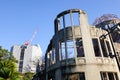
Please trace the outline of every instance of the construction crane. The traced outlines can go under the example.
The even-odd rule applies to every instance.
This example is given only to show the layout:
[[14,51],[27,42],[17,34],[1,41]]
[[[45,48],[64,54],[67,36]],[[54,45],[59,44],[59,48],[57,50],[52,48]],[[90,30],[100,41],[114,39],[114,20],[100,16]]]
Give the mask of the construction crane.
[[30,44],[31,44],[31,43],[35,37],[38,31],[38,29],[35,29],[35,30],[32,36],[29,40],[25,41],[24,45],[26,45],[26,46]]

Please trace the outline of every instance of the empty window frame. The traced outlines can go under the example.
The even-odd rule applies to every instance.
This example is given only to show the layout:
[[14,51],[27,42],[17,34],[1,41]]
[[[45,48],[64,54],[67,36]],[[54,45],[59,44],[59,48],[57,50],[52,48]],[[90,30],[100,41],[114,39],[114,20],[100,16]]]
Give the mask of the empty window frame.
[[[65,27],[70,27],[72,22],[70,21],[72,21],[71,18],[70,14],[66,14],[65,16],[65,20],[64,24],[65,22]],[[64,21],[64,20],[63,19],[63,21]]]
[[74,52],[74,45],[73,40],[68,40],[67,42],[67,46],[68,58],[71,58],[75,57]]
[[68,75],[68,79],[66,80],[85,80],[85,73],[83,72],[79,73],[70,74]]
[[62,60],[66,59],[66,55],[65,52],[66,54],[65,49],[65,42],[61,42],[60,46],[61,45],[60,47],[62,48],[60,48],[61,52],[61,60]]
[[85,80],[85,72],[84,74],[83,72],[79,74],[79,80]]
[[51,64],[54,64],[55,62],[55,49],[53,48],[50,52],[49,56],[50,54],[50,60]]
[[67,27],[70,27],[72,23],[71,20],[72,22],[70,14],[66,14],[66,15],[60,17],[59,20],[60,29],[63,29]]
[[53,61],[55,62],[55,49],[53,47],[52,52],[52,58],[51,56],[52,60]]
[[118,77],[117,73],[115,72],[100,72],[101,78],[101,80],[119,80]]
[[96,57],[101,57],[101,54],[99,46],[98,40],[99,39],[95,38],[93,39],[92,39],[94,51]]
[[51,50],[49,53],[50,57],[50,64],[53,64],[54,62],[54,54]]
[[105,43],[104,39],[100,39],[101,49],[102,47],[102,52],[104,57],[108,57],[107,49]]
[[62,60],[68,58],[73,58],[74,56],[74,46],[73,48],[74,45],[73,40],[68,40],[66,41],[66,45],[65,47],[65,42],[62,42],[61,45],[61,49],[60,47],[61,51],[61,58]]
[[81,14],[77,13],[72,13],[72,21],[74,22],[72,22],[74,26],[76,26],[80,25],[79,16]]
[[60,17],[58,21],[58,26],[59,24],[60,29],[64,29],[64,24],[63,26],[64,22],[63,21],[63,17]]
[[110,55],[111,52],[112,54],[112,51],[110,46],[109,41],[106,41],[107,49]]
[[85,55],[84,54],[84,50],[82,40],[82,38],[77,38],[76,41],[76,45],[77,53],[77,57],[84,57]]
[[76,26],[80,25],[79,16],[80,14],[75,12],[71,12],[71,13],[66,14],[60,17],[59,19],[59,23],[58,24],[60,25],[60,29],[62,29],[66,27],[75,26]]
[[50,58],[50,54],[48,52],[47,54],[47,65],[50,66],[50,62],[51,62]]

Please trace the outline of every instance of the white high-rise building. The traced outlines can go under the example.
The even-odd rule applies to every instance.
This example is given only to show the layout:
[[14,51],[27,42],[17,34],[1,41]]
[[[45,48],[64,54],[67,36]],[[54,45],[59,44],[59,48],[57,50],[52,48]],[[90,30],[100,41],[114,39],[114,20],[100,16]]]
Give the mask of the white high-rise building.
[[42,52],[40,47],[37,43],[37,45],[33,45],[29,44],[30,45],[14,45],[11,49],[11,50],[13,53],[14,57],[18,60],[18,65],[17,63],[18,68],[18,72],[19,71],[23,73],[30,72],[36,72],[36,68],[39,62],[39,66],[42,62]]

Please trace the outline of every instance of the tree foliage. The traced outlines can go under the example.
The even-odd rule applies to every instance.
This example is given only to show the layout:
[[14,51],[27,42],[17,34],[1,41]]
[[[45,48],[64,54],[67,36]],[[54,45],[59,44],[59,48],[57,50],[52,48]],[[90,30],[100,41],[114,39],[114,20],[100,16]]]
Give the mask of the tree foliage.
[[15,69],[17,68],[16,64],[17,60],[16,60],[11,52],[8,52],[8,50],[4,49],[1,47],[0,48],[0,80],[21,80],[21,74]]
[[32,80],[34,75],[34,73],[28,72],[24,74],[23,79],[24,80]]
[[32,79],[34,75],[34,73],[28,72],[24,74],[21,73],[17,71],[17,68],[16,63],[18,62],[14,56],[13,57],[13,53],[9,52],[7,51],[9,50],[3,49],[0,45],[0,80],[32,80]]

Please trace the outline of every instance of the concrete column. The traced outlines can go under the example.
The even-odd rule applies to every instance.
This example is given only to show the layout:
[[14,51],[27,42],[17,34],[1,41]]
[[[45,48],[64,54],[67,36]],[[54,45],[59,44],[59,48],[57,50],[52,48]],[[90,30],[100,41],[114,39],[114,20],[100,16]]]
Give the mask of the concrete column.
[[55,44],[55,50],[56,62],[57,67],[58,67],[55,72],[55,80],[63,80],[61,78],[61,74],[60,63],[60,59],[61,55],[60,57],[60,52],[59,45],[60,47],[59,41],[59,37],[57,32],[56,34],[56,38],[55,41],[56,39]]
[[[86,80],[100,80],[100,76],[99,73],[100,75],[99,71],[97,72],[96,73],[97,70],[95,64],[94,66],[95,59],[94,50],[91,36],[90,33],[91,35],[88,22],[87,17],[87,15],[83,12],[81,12],[80,17],[80,25],[82,36],[82,38],[84,50],[86,62],[86,75],[85,73],[86,77],[87,75]],[[96,75],[98,77],[95,77],[95,73]]]
[[55,80],[62,80],[61,71],[61,69],[57,69],[55,72]]
[[96,65],[92,65],[88,64],[90,65],[86,65],[86,70],[85,77],[86,75],[86,80],[101,80],[100,72],[98,68],[99,67],[94,66]]
[[48,75],[46,71],[46,79],[44,80],[48,80]]
[[90,63],[94,62],[94,58],[93,60],[94,56],[94,51],[91,37],[90,32],[89,26],[87,18],[87,14],[86,16],[85,12],[81,12],[80,17],[80,25],[82,36],[83,45],[85,54],[86,62],[86,63]]

